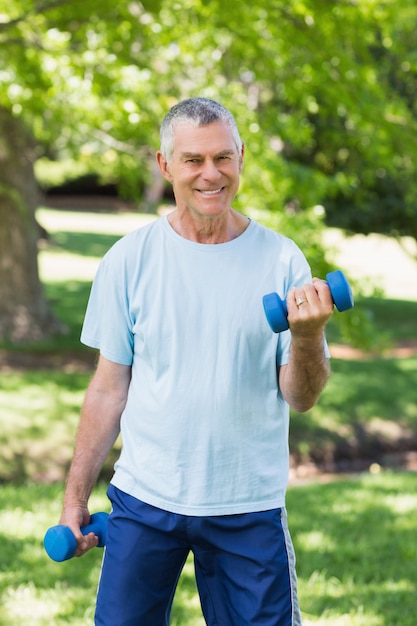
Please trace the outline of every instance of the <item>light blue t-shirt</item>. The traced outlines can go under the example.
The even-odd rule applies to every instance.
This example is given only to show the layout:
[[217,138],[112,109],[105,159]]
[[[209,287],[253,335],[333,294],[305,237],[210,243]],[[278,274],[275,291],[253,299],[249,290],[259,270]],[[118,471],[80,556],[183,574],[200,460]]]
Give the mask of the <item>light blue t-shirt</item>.
[[122,450],[111,482],[119,489],[152,505],[176,513],[191,515],[222,515],[266,510],[284,505],[289,463],[288,437],[289,409],[278,388],[276,367],[288,361],[290,332],[275,334],[270,330],[263,310],[262,297],[275,290],[283,298],[292,286],[300,286],[311,281],[310,269],[303,255],[294,242],[252,221],[238,238],[222,244],[199,244],[183,238],[172,229],[167,218],[163,217],[123,238],[113,246],[103,259],[93,284],[81,338],[82,342],[99,350],[106,359],[133,367],[126,407],[121,418]]

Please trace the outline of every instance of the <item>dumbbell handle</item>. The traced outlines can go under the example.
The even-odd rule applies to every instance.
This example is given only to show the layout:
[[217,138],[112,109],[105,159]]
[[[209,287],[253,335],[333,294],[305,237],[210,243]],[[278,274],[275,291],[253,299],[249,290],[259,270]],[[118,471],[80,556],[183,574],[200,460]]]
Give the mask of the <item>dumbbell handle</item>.
[[[47,530],[44,539],[44,547],[49,557],[53,560],[60,562],[67,560],[73,557],[77,548],[77,542],[73,533],[67,526],[61,524],[52,527]],[[99,540],[98,547],[104,547],[106,540],[106,529],[108,513],[103,512],[99,512],[91,515],[90,524],[81,527],[82,534],[86,535],[92,532],[97,536]]]
[[[288,319],[287,321],[288,311],[286,301],[280,298],[277,293],[271,293],[263,296],[263,305],[268,322],[273,332],[277,333],[289,329]],[[339,269],[327,274],[326,278],[331,294],[334,303],[337,309],[341,312],[349,309],[354,306],[354,301],[350,285],[343,273]]]

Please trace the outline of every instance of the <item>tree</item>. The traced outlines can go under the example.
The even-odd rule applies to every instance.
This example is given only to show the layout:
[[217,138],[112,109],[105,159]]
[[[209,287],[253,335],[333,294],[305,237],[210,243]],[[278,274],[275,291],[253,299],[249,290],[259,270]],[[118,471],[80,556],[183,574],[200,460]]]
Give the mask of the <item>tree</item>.
[[[34,174],[33,163],[42,155],[54,156],[75,152],[90,145],[95,153],[111,150],[115,144],[119,149],[122,143],[106,131],[106,126],[126,124],[134,106],[126,95],[138,69],[129,64],[130,49],[133,44],[135,21],[132,10],[125,15],[128,9],[123,2],[120,8],[112,2],[101,2],[98,9],[93,1],[67,0],[43,0],[36,2],[7,2],[7,11],[0,5],[0,75],[0,239],[0,339],[15,342],[38,341],[61,329],[60,324],[53,318],[40,283],[37,266],[37,227],[34,213],[42,198]],[[131,131],[130,142],[125,144],[117,165],[127,171],[137,169],[137,160],[143,155],[139,146],[145,145],[149,135],[136,123],[136,138]],[[136,5],[137,19],[146,12],[142,5]],[[115,53],[126,39],[128,52]],[[112,90],[116,84],[118,89],[106,100],[103,94]],[[134,41],[140,45],[140,37]]]
[[[416,4],[407,2],[402,5],[402,10],[391,15],[389,20],[380,21],[375,25],[370,52],[371,59],[375,66],[378,83],[384,89],[386,106],[375,114],[375,122],[369,127],[368,144],[373,145],[375,135],[379,136],[380,150],[374,153],[370,151],[364,155],[360,149],[352,149],[344,154],[343,160],[338,167],[340,174],[350,180],[350,184],[334,190],[325,200],[328,223],[359,233],[376,232],[391,236],[407,235],[417,238],[417,213],[415,209],[416,185],[416,171],[417,131],[416,117],[417,53],[415,45],[415,25],[417,14]],[[359,169],[356,163],[366,160],[365,167]],[[379,11],[386,12],[387,8],[380,7]]]
[[[136,1],[50,0],[0,0],[0,102],[4,124],[15,129],[16,142],[8,142],[9,160],[20,168],[19,151],[32,162],[42,156],[52,159],[73,156],[86,160],[93,171],[119,181],[122,193],[132,194],[152,176],[149,158],[158,144],[159,123],[166,110],[179,99],[197,94],[219,99],[234,112],[247,147],[247,160],[238,206],[272,216],[274,224],[305,247],[315,272],[322,274],[329,265],[320,243],[320,229],[325,225],[317,205],[339,206],[341,196],[357,204],[348,213],[376,215],[368,196],[383,178],[386,188],[408,181],[398,219],[409,209],[416,183],[412,175],[416,145],[409,132],[414,126],[410,81],[393,69],[393,61],[411,64],[407,78],[415,71],[411,25],[417,16],[413,0],[397,1],[351,0],[259,0],[255,3],[217,0]],[[0,186],[4,203],[0,213],[0,268],[22,267],[13,279],[8,271],[1,272],[0,302],[8,298],[8,306],[0,309],[0,338],[27,340],[46,335],[54,328],[39,285],[31,290],[15,283],[25,275],[28,285],[36,285],[36,249],[33,244],[35,224],[33,218],[35,180],[27,163],[14,178],[0,170]],[[18,229],[33,271],[30,275],[23,254],[13,254],[9,233]],[[17,322],[17,311],[25,311],[25,330]],[[23,292],[36,294],[23,299]],[[26,219],[17,221],[19,211]]]
[[11,118],[9,112],[0,108],[0,163],[1,179],[8,182],[0,182],[0,256],[0,280],[1,288],[0,311],[0,336],[9,338],[13,341],[19,341],[29,337],[34,340],[41,338],[46,331],[58,330],[57,322],[53,318],[46,304],[37,269],[37,233],[34,213],[38,203],[39,193],[33,173],[33,163],[35,152],[35,144],[28,130],[19,119]]

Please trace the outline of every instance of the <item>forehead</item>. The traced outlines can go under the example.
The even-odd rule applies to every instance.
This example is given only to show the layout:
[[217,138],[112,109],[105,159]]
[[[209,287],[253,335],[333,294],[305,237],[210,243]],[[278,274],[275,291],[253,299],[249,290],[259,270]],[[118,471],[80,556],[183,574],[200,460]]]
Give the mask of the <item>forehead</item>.
[[180,122],[174,128],[174,155],[180,155],[184,153],[207,154],[216,154],[226,151],[233,151],[237,153],[237,147],[230,127],[227,123],[221,122],[217,122],[204,126],[196,126],[191,123]]

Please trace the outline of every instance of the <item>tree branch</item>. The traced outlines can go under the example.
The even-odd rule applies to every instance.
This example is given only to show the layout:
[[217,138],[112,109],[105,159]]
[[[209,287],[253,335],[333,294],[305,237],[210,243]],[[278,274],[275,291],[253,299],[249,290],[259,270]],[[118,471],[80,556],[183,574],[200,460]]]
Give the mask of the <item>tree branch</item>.
[[118,140],[100,129],[96,129],[93,134],[94,134],[95,138],[105,145],[119,152],[123,152],[138,157],[143,157],[143,148],[136,148],[129,143]]

